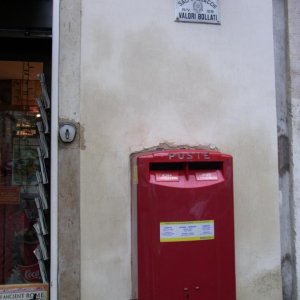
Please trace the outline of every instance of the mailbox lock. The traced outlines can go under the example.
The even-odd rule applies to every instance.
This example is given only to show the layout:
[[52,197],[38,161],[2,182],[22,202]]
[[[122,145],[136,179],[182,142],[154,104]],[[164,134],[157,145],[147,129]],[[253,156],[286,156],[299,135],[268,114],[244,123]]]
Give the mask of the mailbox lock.
[[76,134],[76,126],[72,123],[61,123],[59,129],[59,135],[62,142],[66,143],[70,143],[74,141]]

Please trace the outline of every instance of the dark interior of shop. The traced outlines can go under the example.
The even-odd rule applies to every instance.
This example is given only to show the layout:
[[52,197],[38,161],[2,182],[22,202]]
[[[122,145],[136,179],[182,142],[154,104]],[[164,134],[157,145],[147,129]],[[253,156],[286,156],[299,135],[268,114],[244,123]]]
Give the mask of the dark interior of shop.
[[0,147],[0,285],[31,283],[48,283],[50,264],[49,260],[50,254],[50,201],[50,128],[51,106],[48,102],[51,97],[52,14],[52,0],[37,0],[23,1],[11,0],[0,2]]

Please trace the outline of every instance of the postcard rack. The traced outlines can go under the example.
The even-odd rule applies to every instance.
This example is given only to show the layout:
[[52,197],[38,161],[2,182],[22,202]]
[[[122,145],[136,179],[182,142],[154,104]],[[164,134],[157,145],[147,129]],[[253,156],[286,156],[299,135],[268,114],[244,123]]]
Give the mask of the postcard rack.
[[40,271],[41,278],[43,283],[48,283],[49,276],[47,270],[46,263],[49,259],[48,243],[47,242],[49,239],[48,234],[49,236],[48,224],[51,222],[48,218],[49,214],[47,212],[49,208],[49,197],[45,187],[49,182],[48,178],[49,168],[49,160],[50,156],[49,147],[47,140],[47,135],[49,135],[49,115],[48,111],[50,108],[50,97],[49,97],[46,85],[45,77],[43,73],[37,75],[41,85],[41,94],[36,100],[41,118],[41,120],[36,123],[37,130],[39,138],[39,144],[37,148],[38,165],[39,167],[36,173],[36,177],[37,197],[34,198],[37,214],[36,222],[33,226],[38,240],[38,245],[33,252],[37,259]]

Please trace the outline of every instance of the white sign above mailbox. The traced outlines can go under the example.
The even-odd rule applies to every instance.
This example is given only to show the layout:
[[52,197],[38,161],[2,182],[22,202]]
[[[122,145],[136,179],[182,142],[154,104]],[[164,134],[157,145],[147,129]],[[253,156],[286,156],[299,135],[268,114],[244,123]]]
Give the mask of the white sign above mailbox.
[[176,0],[176,21],[181,22],[192,22],[201,23],[220,24],[219,4],[219,0]]

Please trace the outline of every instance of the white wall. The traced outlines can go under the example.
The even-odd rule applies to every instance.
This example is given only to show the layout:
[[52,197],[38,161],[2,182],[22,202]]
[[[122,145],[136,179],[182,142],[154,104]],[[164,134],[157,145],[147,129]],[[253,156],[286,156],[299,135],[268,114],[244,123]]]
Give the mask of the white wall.
[[130,263],[130,187],[129,156],[131,152],[167,141],[179,144],[201,144],[212,143],[234,156],[237,294],[239,300],[281,300],[279,224],[278,207],[277,146],[272,28],[272,1],[221,1],[222,25],[186,24],[174,22],[175,2],[170,0],[108,1],[82,0],[81,94],[80,119],[84,134],[84,142],[81,146],[81,270],[82,286],[81,299],[100,299],[127,300],[131,298]]

